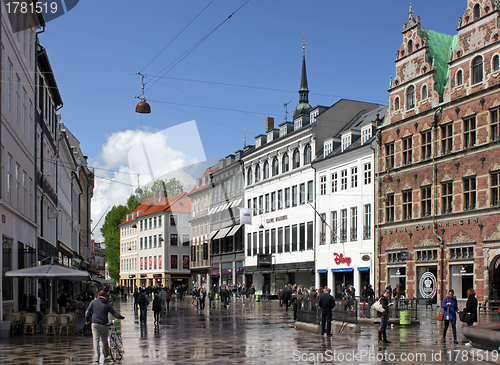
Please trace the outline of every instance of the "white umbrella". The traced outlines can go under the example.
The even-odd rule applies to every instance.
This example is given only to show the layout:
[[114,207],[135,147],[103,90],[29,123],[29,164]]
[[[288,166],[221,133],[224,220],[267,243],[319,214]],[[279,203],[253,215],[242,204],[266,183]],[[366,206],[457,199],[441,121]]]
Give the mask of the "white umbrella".
[[[59,265],[55,264],[46,265],[38,266],[5,272],[6,277],[30,278],[47,279],[55,279],[73,281],[81,281],[90,280],[91,278],[90,274],[86,271],[77,270]],[[53,285],[51,285],[50,304],[50,311],[52,314],[52,295]]]

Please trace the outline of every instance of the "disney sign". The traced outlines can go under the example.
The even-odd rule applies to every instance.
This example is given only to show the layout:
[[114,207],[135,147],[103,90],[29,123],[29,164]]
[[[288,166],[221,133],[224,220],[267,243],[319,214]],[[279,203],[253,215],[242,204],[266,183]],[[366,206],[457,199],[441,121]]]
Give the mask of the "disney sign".
[[334,260],[336,264],[340,264],[345,263],[349,266],[351,262],[351,258],[349,257],[344,257],[343,254],[334,253],[335,258]]

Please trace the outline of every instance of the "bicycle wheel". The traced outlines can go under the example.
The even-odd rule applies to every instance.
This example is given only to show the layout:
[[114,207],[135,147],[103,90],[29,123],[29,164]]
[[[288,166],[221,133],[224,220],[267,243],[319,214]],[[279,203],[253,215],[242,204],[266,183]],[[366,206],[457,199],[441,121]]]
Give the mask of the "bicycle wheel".
[[117,344],[115,336],[112,333],[109,338],[109,346],[111,359],[114,361],[116,360],[116,348]]
[[120,360],[123,358],[124,348],[123,350],[123,345],[120,332],[113,335],[113,346],[111,350],[111,351],[113,355],[113,360]]

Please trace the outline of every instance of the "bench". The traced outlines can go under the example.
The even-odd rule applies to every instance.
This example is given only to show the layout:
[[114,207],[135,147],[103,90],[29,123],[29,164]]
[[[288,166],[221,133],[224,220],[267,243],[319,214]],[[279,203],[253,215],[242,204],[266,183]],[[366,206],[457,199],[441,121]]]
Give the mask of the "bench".
[[486,314],[486,312],[487,309],[492,310],[498,310],[499,306],[499,301],[497,300],[488,300],[480,302],[479,301],[478,311],[480,314],[481,310],[482,308]]

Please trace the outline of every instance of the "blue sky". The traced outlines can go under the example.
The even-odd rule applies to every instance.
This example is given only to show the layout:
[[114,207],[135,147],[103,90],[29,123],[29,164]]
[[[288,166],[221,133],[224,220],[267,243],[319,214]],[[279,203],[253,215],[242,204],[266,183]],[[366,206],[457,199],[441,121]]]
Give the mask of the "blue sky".
[[[194,120],[207,159],[212,161],[228,155],[243,147],[245,130],[248,144],[254,144],[254,136],[265,132],[265,116],[275,117],[275,126],[285,121],[285,110],[283,104],[288,102],[288,121],[298,101],[302,55],[302,36],[306,37],[306,58],[311,105],[331,105],[341,98],[387,103],[389,79],[395,72],[395,55],[401,44],[403,24],[407,21],[410,2],[395,0],[366,1],[302,0],[251,0],[154,85],[151,77],[160,73],[187,50],[207,35],[244,4],[247,0],[186,0],[178,1],[156,0],[82,0],[72,11],[46,24],[46,32],[39,35],[40,43],[46,48],[64,103],[60,111],[63,121],[81,142],[82,149],[93,166],[126,172],[126,159],[112,155],[118,153],[127,154],[125,146],[141,133],[150,134]],[[422,27],[449,34],[455,34],[459,18],[467,7],[467,0],[440,1],[413,0],[414,16],[421,16]],[[119,198],[103,201],[114,184],[96,178],[96,189],[103,189],[94,200],[94,223],[104,212],[105,206],[119,203]],[[142,71],[146,76],[146,96],[152,108],[152,114],[141,115],[134,112],[141,90],[141,79],[135,74]],[[207,9],[148,66],[143,68],[208,5]],[[116,180],[123,174],[101,171],[101,175]],[[124,185],[123,200],[133,191],[133,187]],[[121,143],[121,149],[114,148],[113,143]],[[132,139],[120,139],[126,133]]]

